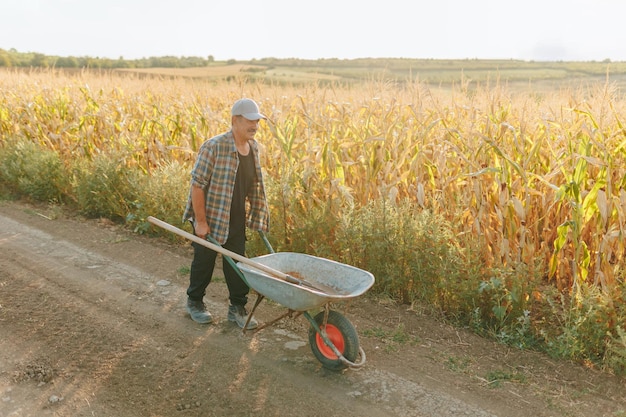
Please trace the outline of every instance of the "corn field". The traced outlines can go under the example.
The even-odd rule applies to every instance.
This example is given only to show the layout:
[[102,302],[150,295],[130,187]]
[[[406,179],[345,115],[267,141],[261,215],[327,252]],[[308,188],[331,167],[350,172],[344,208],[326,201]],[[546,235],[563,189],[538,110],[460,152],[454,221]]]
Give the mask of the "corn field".
[[[272,202],[303,211],[323,205],[337,215],[379,199],[393,205],[405,200],[448,219],[458,235],[480,243],[484,265],[525,265],[542,271],[546,282],[575,295],[581,286],[592,285],[608,293],[624,280],[622,266],[625,249],[626,205],[626,132],[622,123],[626,115],[626,100],[608,83],[564,91],[511,93],[503,85],[474,86],[462,84],[450,90],[433,89],[416,82],[403,85],[372,82],[365,85],[324,87],[314,84],[299,88],[248,83],[244,80],[217,83],[182,79],[142,79],[110,73],[81,73],[70,76],[50,71],[26,73],[0,72],[0,133],[3,144],[24,139],[57,152],[67,161],[107,154],[124,154],[124,166],[139,168],[148,176],[160,166],[175,161],[190,169],[197,149],[205,139],[230,128],[230,104],[242,96],[255,98],[269,119],[258,134],[266,176],[281,192]],[[298,221],[285,209],[279,221],[285,228]]]

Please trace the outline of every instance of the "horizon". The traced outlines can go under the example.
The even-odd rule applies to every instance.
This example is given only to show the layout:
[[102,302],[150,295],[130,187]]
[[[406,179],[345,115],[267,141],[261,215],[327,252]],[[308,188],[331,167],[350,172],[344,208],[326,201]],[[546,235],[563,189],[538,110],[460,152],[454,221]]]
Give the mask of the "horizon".
[[[369,57],[340,58],[334,57],[312,58],[287,57],[266,57],[247,59],[234,59],[234,58],[218,60],[214,59],[215,62],[226,62],[230,61],[243,62],[248,62],[270,60],[320,61],[331,60],[346,61],[371,60],[404,60],[427,61],[488,61],[538,63],[566,63],[570,62],[574,63],[578,62],[583,63],[619,63],[626,62],[626,60],[612,60],[608,58],[601,60],[548,60],[519,59],[513,58],[435,58],[395,57],[391,56]],[[58,58],[73,58],[82,59],[86,58],[93,59],[114,60],[136,61],[171,57],[178,59],[193,58],[206,59],[210,56],[188,55],[182,55],[178,56],[174,55],[144,56],[137,58],[99,56],[83,55],[56,55],[48,54],[38,51],[20,51],[13,48],[5,48],[0,45],[0,51],[3,50],[11,53],[24,54],[40,54],[47,57]]]

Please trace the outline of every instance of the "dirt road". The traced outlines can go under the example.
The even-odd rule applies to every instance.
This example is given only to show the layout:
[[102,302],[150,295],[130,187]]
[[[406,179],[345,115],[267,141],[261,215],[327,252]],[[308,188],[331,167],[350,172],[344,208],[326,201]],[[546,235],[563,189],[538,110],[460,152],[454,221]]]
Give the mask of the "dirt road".
[[[244,334],[226,319],[227,300],[223,279],[213,283],[206,301],[217,322],[206,327],[192,322],[183,310],[187,277],[184,271],[191,259],[190,248],[134,235],[108,222],[76,218],[54,207],[36,207],[14,202],[0,202],[0,417],[51,416],[417,416],[626,416],[626,391],[624,381],[593,370],[552,360],[536,353],[514,351],[443,324],[415,312],[365,296],[337,308],[356,325],[368,360],[364,368],[337,373],[322,369],[308,347],[306,320],[290,318],[255,334]],[[285,312],[279,305],[264,301],[256,315],[262,323]]]

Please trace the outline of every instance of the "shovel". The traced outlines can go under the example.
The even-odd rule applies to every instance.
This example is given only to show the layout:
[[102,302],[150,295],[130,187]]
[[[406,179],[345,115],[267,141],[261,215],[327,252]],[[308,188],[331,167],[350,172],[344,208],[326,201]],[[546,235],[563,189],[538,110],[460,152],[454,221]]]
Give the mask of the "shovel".
[[231,258],[267,273],[272,277],[297,285],[309,288],[321,293],[331,295],[336,294],[336,291],[330,287],[321,288],[319,284],[315,285],[305,280],[297,278],[262,264],[212,243],[193,234],[187,232],[159,219],[149,216],[146,220],[153,224],[199,244],[223,255]]

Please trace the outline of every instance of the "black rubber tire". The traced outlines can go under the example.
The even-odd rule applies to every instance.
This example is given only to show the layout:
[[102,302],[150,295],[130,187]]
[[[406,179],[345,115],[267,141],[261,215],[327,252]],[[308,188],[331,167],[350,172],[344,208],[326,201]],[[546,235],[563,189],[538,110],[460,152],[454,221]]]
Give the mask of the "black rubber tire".
[[[331,310],[328,315],[326,330],[331,341],[342,355],[351,362],[355,362],[359,354],[359,342],[358,335],[355,328],[348,319],[338,312]],[[340,360],[324,342],[323,339],[312,326],[309,329],[309,342],[313,353],[325,368],[335,371],[342,370],[348,366]],[[322,328],[324,319],[325,312],[323,310],[314,317],[317,324]]]

